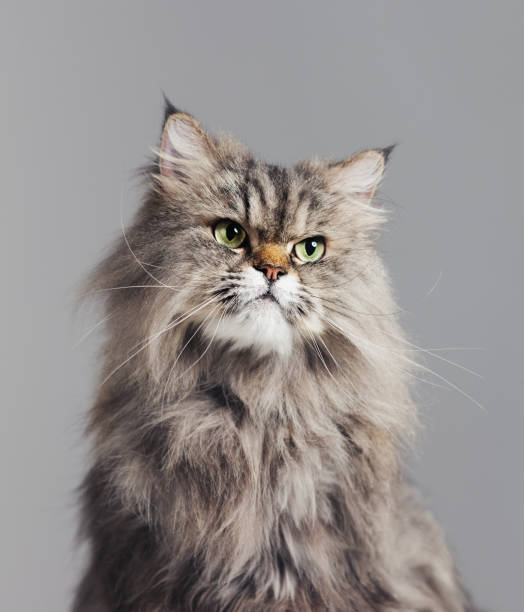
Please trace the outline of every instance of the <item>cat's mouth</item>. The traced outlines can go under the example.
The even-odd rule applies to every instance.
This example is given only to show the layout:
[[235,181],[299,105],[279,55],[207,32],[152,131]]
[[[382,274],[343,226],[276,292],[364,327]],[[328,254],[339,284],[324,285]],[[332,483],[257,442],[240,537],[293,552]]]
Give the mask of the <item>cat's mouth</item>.
[[246,311],[255,313],[271,315],[270,313],[278,314],[285,317],[285,311],[279,299],[272,293],[270,289],[266,289],[268,290],[253,298],[245,304]]
[[283,311],[282,306],[276,296],[269,289],[264,293],[263,293],[252,300],[250,304],[254,306],[269,306],[273,304]]
[[278,304],[278,301],[272,293],[268,290],[268,291],[257,298],[255,298],[256,300],[267,301],[272,301]]

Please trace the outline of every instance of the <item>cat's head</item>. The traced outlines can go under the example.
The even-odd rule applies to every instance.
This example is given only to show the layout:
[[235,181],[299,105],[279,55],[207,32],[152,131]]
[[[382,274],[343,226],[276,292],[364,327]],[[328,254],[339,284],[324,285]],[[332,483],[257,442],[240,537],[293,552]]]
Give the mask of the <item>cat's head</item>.
[[[261,162],[229,137],[212,137],[192,116],[168,106],[156,163],[151,172],[152,190],[116,252],[107,259],[98,277],[98,286],[137,287],[136,291],[111,294],[119,311],[119,338],[128,333],[136,341],[159,347],[175,333],[184,331],[183,342],[250,352],[257,357],[271,355],[285,359],[308,345],[322,355],[335,335],[358,343],[358,335],[383,325],[380,313],[391,308],[387,279],[374,248],[374,239],[385,215],[373,200],[391,149],[371,149],[337,162],[311,160],[286,168]],[[132,345],[123,348],[131,355]]]
[[[188,297],[180,305],[180,313],[208,302],[195,316],[203,323],[202,330],[207,337],[229,342],[235,348],[252,348],[262,354],[272,352],[285,356],[291,354],[295,345],[313,341],[330,326],[326,319],[338,319],[336,311],[343,311],[351,304],[352,280],[357,284],[374,258],[372,239],[384,215],[373,203],[373,196],[382,176],[390,149],[364,151],[340,162],[309,161],[288,169],[257,161],[242,147],[228,139],[210,137],[192,116],[172,109],[165,120],[158,162],[158,209],[150,211],[163,227],[156,257],[171,272],[162,280]],[[375,308],[377,304],[358,304],[364,311]]]

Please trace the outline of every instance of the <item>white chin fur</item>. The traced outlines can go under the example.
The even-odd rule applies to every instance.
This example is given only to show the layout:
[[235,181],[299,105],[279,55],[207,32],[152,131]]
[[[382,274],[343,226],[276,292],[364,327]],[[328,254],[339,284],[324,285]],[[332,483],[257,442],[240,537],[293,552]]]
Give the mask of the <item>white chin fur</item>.
[[[242,290],[237,297],[241,306],[239,311],[223,317],[219,325],[217,320],[212,320],[204,325],[204,331],[208,337],[231,342],[234,348],[241,349],[251,348],[257,350],[260,355],[275,353],[285,357],[291,353],[293,341],[293,331],[286,319],[280,305],[272,300],[258,298],[267,291],[268,284],[262,273],[252,268],[248,268],[244,273]],[[281,279],[275,284],[274,293],[281,304],[285,307],[290,297]],[[279,284],[283,285],[277,288]]]
[[217,322],[212,321],[205,326],[205,331],[211,338],[214,333],[216,339],[232,342],[234,348],[240,349],[253,348],[258,351],[260,355],[265,355],[273,352],[283,356],[289,355],[292,348],[292,329],[284,317],[280,307],[275,302],[267,300],[257,300],[247,305],[239,312],[224,316],[217,328]]

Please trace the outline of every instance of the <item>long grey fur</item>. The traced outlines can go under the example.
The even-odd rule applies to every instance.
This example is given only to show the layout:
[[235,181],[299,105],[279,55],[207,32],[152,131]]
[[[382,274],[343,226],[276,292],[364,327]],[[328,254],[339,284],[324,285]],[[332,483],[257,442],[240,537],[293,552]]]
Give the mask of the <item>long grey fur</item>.
[[[412,372],[416,367],[398,323],[387,274],[374,244],[385,215],[376,200],[365,201],[346,175],[356,157],[337,163],[315,160],[284,168],[260,162],[229,137],[209,137],[194,119],[170,106],[165,118],[179,133],[165,129],[158,161],[146,171],[146,197],[132,224],[90,278],[89,292],[103,298],[108,317],[99,388],[90,416],[89,433],[93,443],[92,466],[82,487],[82,532],[90,546],[90,562],[73,606],[74,612],[291,611],[403,610],[460,612],[471,608],[439,529],[403,475],[400,456],[416,430],[416,412],[408,391]],[[316,263],[301,265],[290,254],[289,269],[301,290],[284,311],[292,338],[289,352],[230,340],[220,326],[240,308],[241,272],[254,266],[255,244],[287,244],[299,235],[326,236],[326,256]],[[231,250],[217,243],[211,230],[218,219],[236,219],[249,233],[253,248]],[[384,165],[390,150],[375,150],[375,158]]]

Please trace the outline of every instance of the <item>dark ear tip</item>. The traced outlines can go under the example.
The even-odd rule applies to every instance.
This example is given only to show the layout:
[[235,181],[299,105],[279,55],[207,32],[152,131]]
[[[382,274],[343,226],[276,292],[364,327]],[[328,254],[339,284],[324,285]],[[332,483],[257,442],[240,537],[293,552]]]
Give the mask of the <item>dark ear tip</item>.
[[387,164],[390,156],[397,145],[395,144],[390,145],[390,146],[380,149],[384,159],[384,163]]
[[163,99],[164,103],[164,110],[163,125],[165,124],[169,116],[181,112],[180,109],[176,108],[171,102],[165,93],[166,92],[162,92]]

